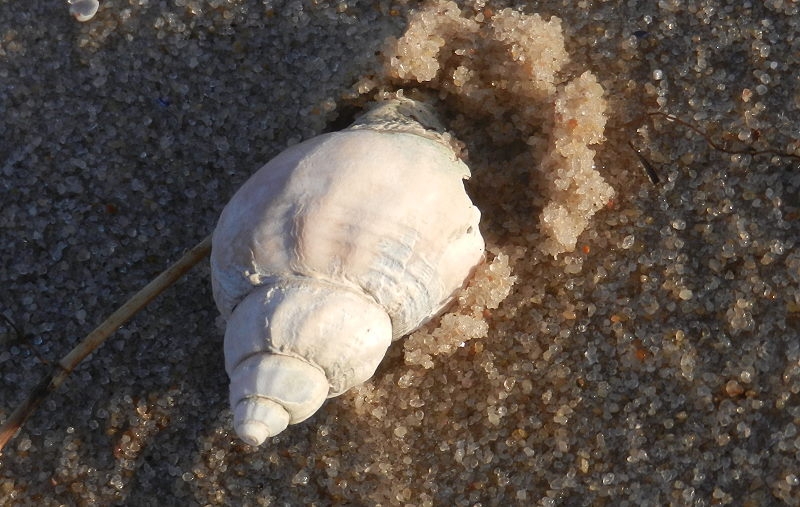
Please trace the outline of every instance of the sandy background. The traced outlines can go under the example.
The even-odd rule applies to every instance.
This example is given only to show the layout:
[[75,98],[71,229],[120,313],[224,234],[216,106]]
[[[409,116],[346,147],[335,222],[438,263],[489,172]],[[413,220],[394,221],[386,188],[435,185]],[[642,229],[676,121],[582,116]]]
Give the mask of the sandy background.
[[[800,132],[800,16],[795,2],[520,2],[526,12],[561,16],[572,64],[565,76],[591,69],[606,89],[610,116],[597,167],[618,192],[613,204],[596,216],[575,253],[555,259],[536,253],[536,205],[526,197],[527,176],[517,174],[518,185],[495,185],[491,172],[481,171],[468,188],[484,214],[483,231],[499,250],[510,254],[518,283],[492,319],[490,333],[425,370],[403,364],[402,344],[395,345],[375,378],[364,388],[327,403],[318,414],[256,450],[240,443],[232,432],[221,350],[222,329],[211,295],[206,265],[196,270],[125,327],[52,395],[0,456],[0,502],[4,505],[282,505],[286,504],[413,505],[799,505],[800,491],[800,256],[796,249],[800,220],[798,156]],[[55,361],[129,296],[211,231],[221,207],[248,175],[286,146],[335,126],[357,79],[380,72],[378,53],[386,36],[400,36],[414,2],[108,0],[88,24],[70,19],[65,1],[0,1],[0,226],[2,234],[0,284],[0,419],[4,418]],[[662,182],[652,185],[629,141],[651,162]],[[688,126],[648,112],[672,114],[709,134],[720,150]],[[510,3],[490,0],[485,7],[497,10]],[[763,154],[733,154],[752,146]]]

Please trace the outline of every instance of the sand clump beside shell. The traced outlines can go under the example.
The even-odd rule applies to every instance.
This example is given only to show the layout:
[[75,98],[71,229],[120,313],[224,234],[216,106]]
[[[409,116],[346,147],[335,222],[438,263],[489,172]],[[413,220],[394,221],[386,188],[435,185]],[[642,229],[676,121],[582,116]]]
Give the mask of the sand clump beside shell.
[[468,340],[487,337],[489,330],[489,326],[484,314],[485,310],[495,310],[508,295],[516,279],[511,273],[508,255],[500,253],[491,261],[479,265],[465,289],[460,292],[454,304],[438,321],[434,321],[411,334],[404,342],[404,357],[406,364],[418,365],[430,370],[434,365],[433,356],[451,354]]
[[[479,118],[488,143],[498,148],[522,139],[528,146],[528,154],[511,162],[528,164],[535,192],[545,197],[538,220],[542,237],[538,243],[541,251],[553,256],[574,250],[579,235],[587,227],[592,216],[613,198],[614,191],[594,168],[594,151],[590,146],[602,142],[606,120],[603,90],[592,73],[587,71],[574,80],[562,82],[560,73],[569,60],[559,18],[553,17],[546,21],[537,14],[526,14],[510,8],[491,13],[479,0],[472,5],[473,15],[465,15],[454,1],[439,0],[427,4],[411,16],[404,36],[388,42],[385,52],[388,75],[397,85],[433,89],[441,97],[454,102],[462,115],[451,124],[456,129],[469,127],[466,123]],[[492,172],[507,171],[502,167],[492,167]]]
[[[437,0],[426,4],[410,16],[407,29],[401,37],[386,41],[384,80],[367,78],[358,84],[361,93],[374,89],[386,96],[390,87],[431,90],[456,112],[448,125],[459,137],[472,131],[471,140],[479,139],[477,149],[467,141],[468,162],[474,173],[489,172],[495,182],[519,173],[530,175],[529,195],[534,212],[529,221],[539,221],[533,240],[541,254],[554,256],[575,250],[578,237],[589,225],[591,217],[610,201],[615,192],[594,167],[594,151],[590,146],[602,142],[606,121],[603,88],[589,70],[574,79],[563,81],[561,73],[569,59],[559,18],[543,19],[539,14],[526,14],[511,8],[493,12],[477,1],[463,12],[454,1]],[[514,282],[511,259],[525,256],[525,252],[509,251],[505,256],[499,246],[494,248],[498,255],[475,274],[475,278],[454,307],[440,319],[411,335],[404,345],[406,363],[431,368],[433,356],[452,353],[469,339],[485,337],[489,331],[484,311],[495,309],[509,293]],[[505,161],[488,158],[482,153],[505,152],[519,153]]]
[[592,74],[588,71],[556,91],[555,100],[553,129],[546,155],[541,162],[541,170],[546,176],[546,192],[550,200],[540,214],[540,228],[547,238],[541,245],[542,250],[553,255],[566,251],[574,250],[578,236],[588,227],[590,218],[601,208],[606,205],[615,193],[594,168],[594,151],[588,146],[602,142],[606,118],[604,114],[605,104],[602,98],[603,89]]

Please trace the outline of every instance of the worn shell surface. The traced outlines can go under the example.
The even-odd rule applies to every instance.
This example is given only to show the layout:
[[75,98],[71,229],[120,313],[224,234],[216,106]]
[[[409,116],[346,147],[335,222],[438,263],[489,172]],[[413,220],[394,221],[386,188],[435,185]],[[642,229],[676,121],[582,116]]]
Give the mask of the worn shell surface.
[[411,124],[405,108],[403,122],[396,123],[397,107],[373,111],[364,122],[343,131],[322,135],[287,149],[254,174],[225,206],[213,236],[212,279],[215,300],[227,323],[225,339],[225,367],[231,379],[231,402],[237,434],[254,445],[313,414],[327,397],[335,396],[371,377],[392,340],[404,335],[435,315],[449,302],[482,257],[484,244],[478,226],[480,214],[464,191],[462,179],[469,177],[468,167],[457,158],[449,145],[413,121],[427,113],[412,103]]

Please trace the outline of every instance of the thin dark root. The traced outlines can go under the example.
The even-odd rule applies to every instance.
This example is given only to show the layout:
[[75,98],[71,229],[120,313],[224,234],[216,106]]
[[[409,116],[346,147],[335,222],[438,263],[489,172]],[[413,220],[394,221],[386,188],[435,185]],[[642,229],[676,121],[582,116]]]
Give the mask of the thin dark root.
[[657,172],[649,160],[644,157],[635,147],[631,141],[628,141],[628,144],[637,156],[644,168],[646,173],[650,180],[652,184],[656,185],[660,182],[660,178],[657,173]]
[[739,155],[749,155],[753,156],[764,155],[771,155],[792,158],[796,160],[800,160],[800,155],[772,149],[757,150],[752,147],[737,150],[727,148],[717,143],[705,132],[697,126],[668,113],[657,111],[647,113],[648,116],[662,116],[668,120],[684,126],[704,138],[708,145],[718,151],[730,154]]
[[0,316],[12,330],[14,337],[8,341],[9,345],[15,345],[28,348],[40,362],[45,365],[49,365],[50,361],[43,357],[36,349],[33,344],[28,342],[29,335],[24,334],[22,330],[16,325],[16,323],[4,314],[0,314]]
[[16,343],[21,342],[22,334],[18,326],[8,317],[4,314],[0,314],[0,316],[8,325],[12,329],[14,334],[14,338],[9,342]]

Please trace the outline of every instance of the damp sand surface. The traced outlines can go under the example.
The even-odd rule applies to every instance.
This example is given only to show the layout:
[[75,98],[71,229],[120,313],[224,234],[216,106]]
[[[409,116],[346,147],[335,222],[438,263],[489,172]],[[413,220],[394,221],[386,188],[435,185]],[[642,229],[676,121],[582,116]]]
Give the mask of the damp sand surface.
[[[445,317],[393,346],[372,381],[325,404],[320,412],[257,449],[239,442],[232,430],[222,352],[222,325],[212,301],[207,266],[197,269],[121,330],[50,397],[0,456],[0,503],[12,505],[271,505],[275,504],[430,505],[798,505],[800,448],[800,175],[800,98],[794,85],[800,50],[798,4],[778,0],[722,6],[717,2],[537,2],[535,9],[506,2],[439,2],[423,26],[418,2],[107,0],[90,21],[77,22],[65,2],[30,1],[24,10],[0,9],[0,94],[1,254],[0,419],[4,418],[53,363],[126,298],[211,231],[225,202],[249,175],[280,150],[343,122],[370,96],[398,91],[435,96],[474,173],[466,188],[482,212],[481,228],[489,246],[488,260]],[[391,55],[408,33],[428,42],[411,48],[433,54],[423,68],[393,66]],[[550,52],[526,53],[534,42],[522,23],[551,34]],[[443,60],[436,47],[455,50]]]

